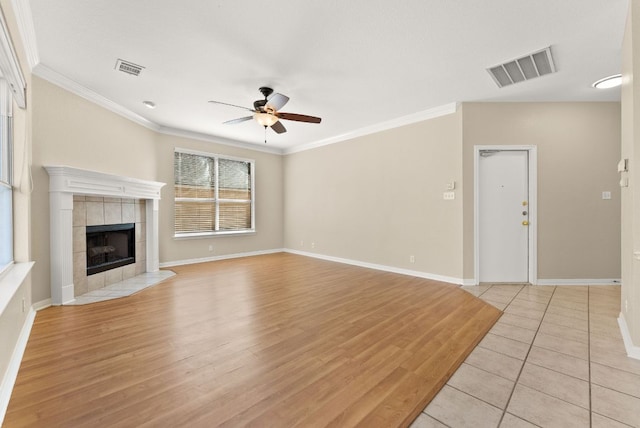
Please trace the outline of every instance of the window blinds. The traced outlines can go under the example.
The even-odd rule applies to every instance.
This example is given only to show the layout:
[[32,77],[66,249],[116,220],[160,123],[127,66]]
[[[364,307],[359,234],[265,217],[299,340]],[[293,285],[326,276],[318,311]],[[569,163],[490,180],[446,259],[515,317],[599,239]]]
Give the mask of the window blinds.
[[176,151],[174,157],[175,195],[175,235],[181,235],[211,233],[229,231],[252,231],[254,222],[252,217],[253,191],[252,162],[225,158],[217,156]]

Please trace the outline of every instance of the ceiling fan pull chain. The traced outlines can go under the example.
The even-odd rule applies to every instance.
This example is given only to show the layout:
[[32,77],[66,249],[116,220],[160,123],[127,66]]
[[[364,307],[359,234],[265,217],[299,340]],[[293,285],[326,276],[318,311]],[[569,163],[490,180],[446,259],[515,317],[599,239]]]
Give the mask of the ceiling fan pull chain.
[[267,126],[264,126],[264,133],[265,131],[264,142],[266,145],[267,141]]

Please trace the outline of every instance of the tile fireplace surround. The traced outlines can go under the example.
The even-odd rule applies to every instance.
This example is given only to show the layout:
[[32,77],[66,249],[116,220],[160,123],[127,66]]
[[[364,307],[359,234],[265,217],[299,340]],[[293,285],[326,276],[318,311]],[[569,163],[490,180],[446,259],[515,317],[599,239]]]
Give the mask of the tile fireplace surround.
[[53,305],[60,305],[74,301],[73,264],[73,215],[74,195],[79,196],[137,199],[145,200],[146,254],[146,272],[157,272],[159,268],[158,209],[161,189],[166,183],[155,182],[85,170],[66,166],[44,166],[50,177],[50,236],[51,270],[51,297]]

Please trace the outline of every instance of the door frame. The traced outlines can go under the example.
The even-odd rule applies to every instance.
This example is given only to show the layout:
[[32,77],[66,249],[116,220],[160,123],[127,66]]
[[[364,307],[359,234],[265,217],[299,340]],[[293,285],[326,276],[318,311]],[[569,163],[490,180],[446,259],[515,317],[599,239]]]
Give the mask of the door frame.
[[528,240],[528,271],[529,283],[533,285],[537,285],[537,146],[531,145],[474,145],[474,284],[479,285],[480,256],[479,251],[480,246],[479,213],[479,166],[480,152],[485,150],[508,151],[528,151],[528,187],[529,197],[528,201],[529,223],[528,229],[529,233]]

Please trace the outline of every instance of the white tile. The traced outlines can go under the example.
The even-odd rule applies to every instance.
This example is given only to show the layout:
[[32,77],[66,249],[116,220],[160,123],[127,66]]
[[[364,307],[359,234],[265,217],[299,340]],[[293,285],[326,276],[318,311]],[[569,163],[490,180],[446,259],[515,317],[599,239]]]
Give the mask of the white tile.
[[535,390],[522,385],[518,384],[515,389],[507,410],[510,413],[526,421],[542,427],[573,427],[580,428],[589,427],[590,423],[590,414],[588,410]]
[[502,415],[501,410],[471,396],[453,388],[445,385],[438,394],[425,409],[424,413],[449,426],[454,427],[463,428],[468,427],[472,428],[493,427],[497,427]]
[[640,398],[635,397],[595,385],[592,385],[592,408],[593,412],[600,414],[620,422],[636,427],[640,427]]
[[501,409],[505,408],[514,385],[514,382],[486,371],[480,369],[468,364],[462,364],[455,373],[449,380],[447,384],[474,397],[486,402]]
[[582,380],[554,371],[529,363],[525,363],[521,374],[518,380],[518,383],[570,403],[584,408],[589,410],[589,382]]
[[447,428],[447,426],[434,419],[430,416],[422,412],[414,421],[409,428]]
[[504,354],[524,361],[529,349],[529,345],[524,343],[503,337],[488,333],[479,344],[478,346]]
[[517,358],[511,357],[495,351],[478,346],[474,350],[467,358],[464,362],[476,367],[507,379],[514,381],[517,379],[524,361]]

